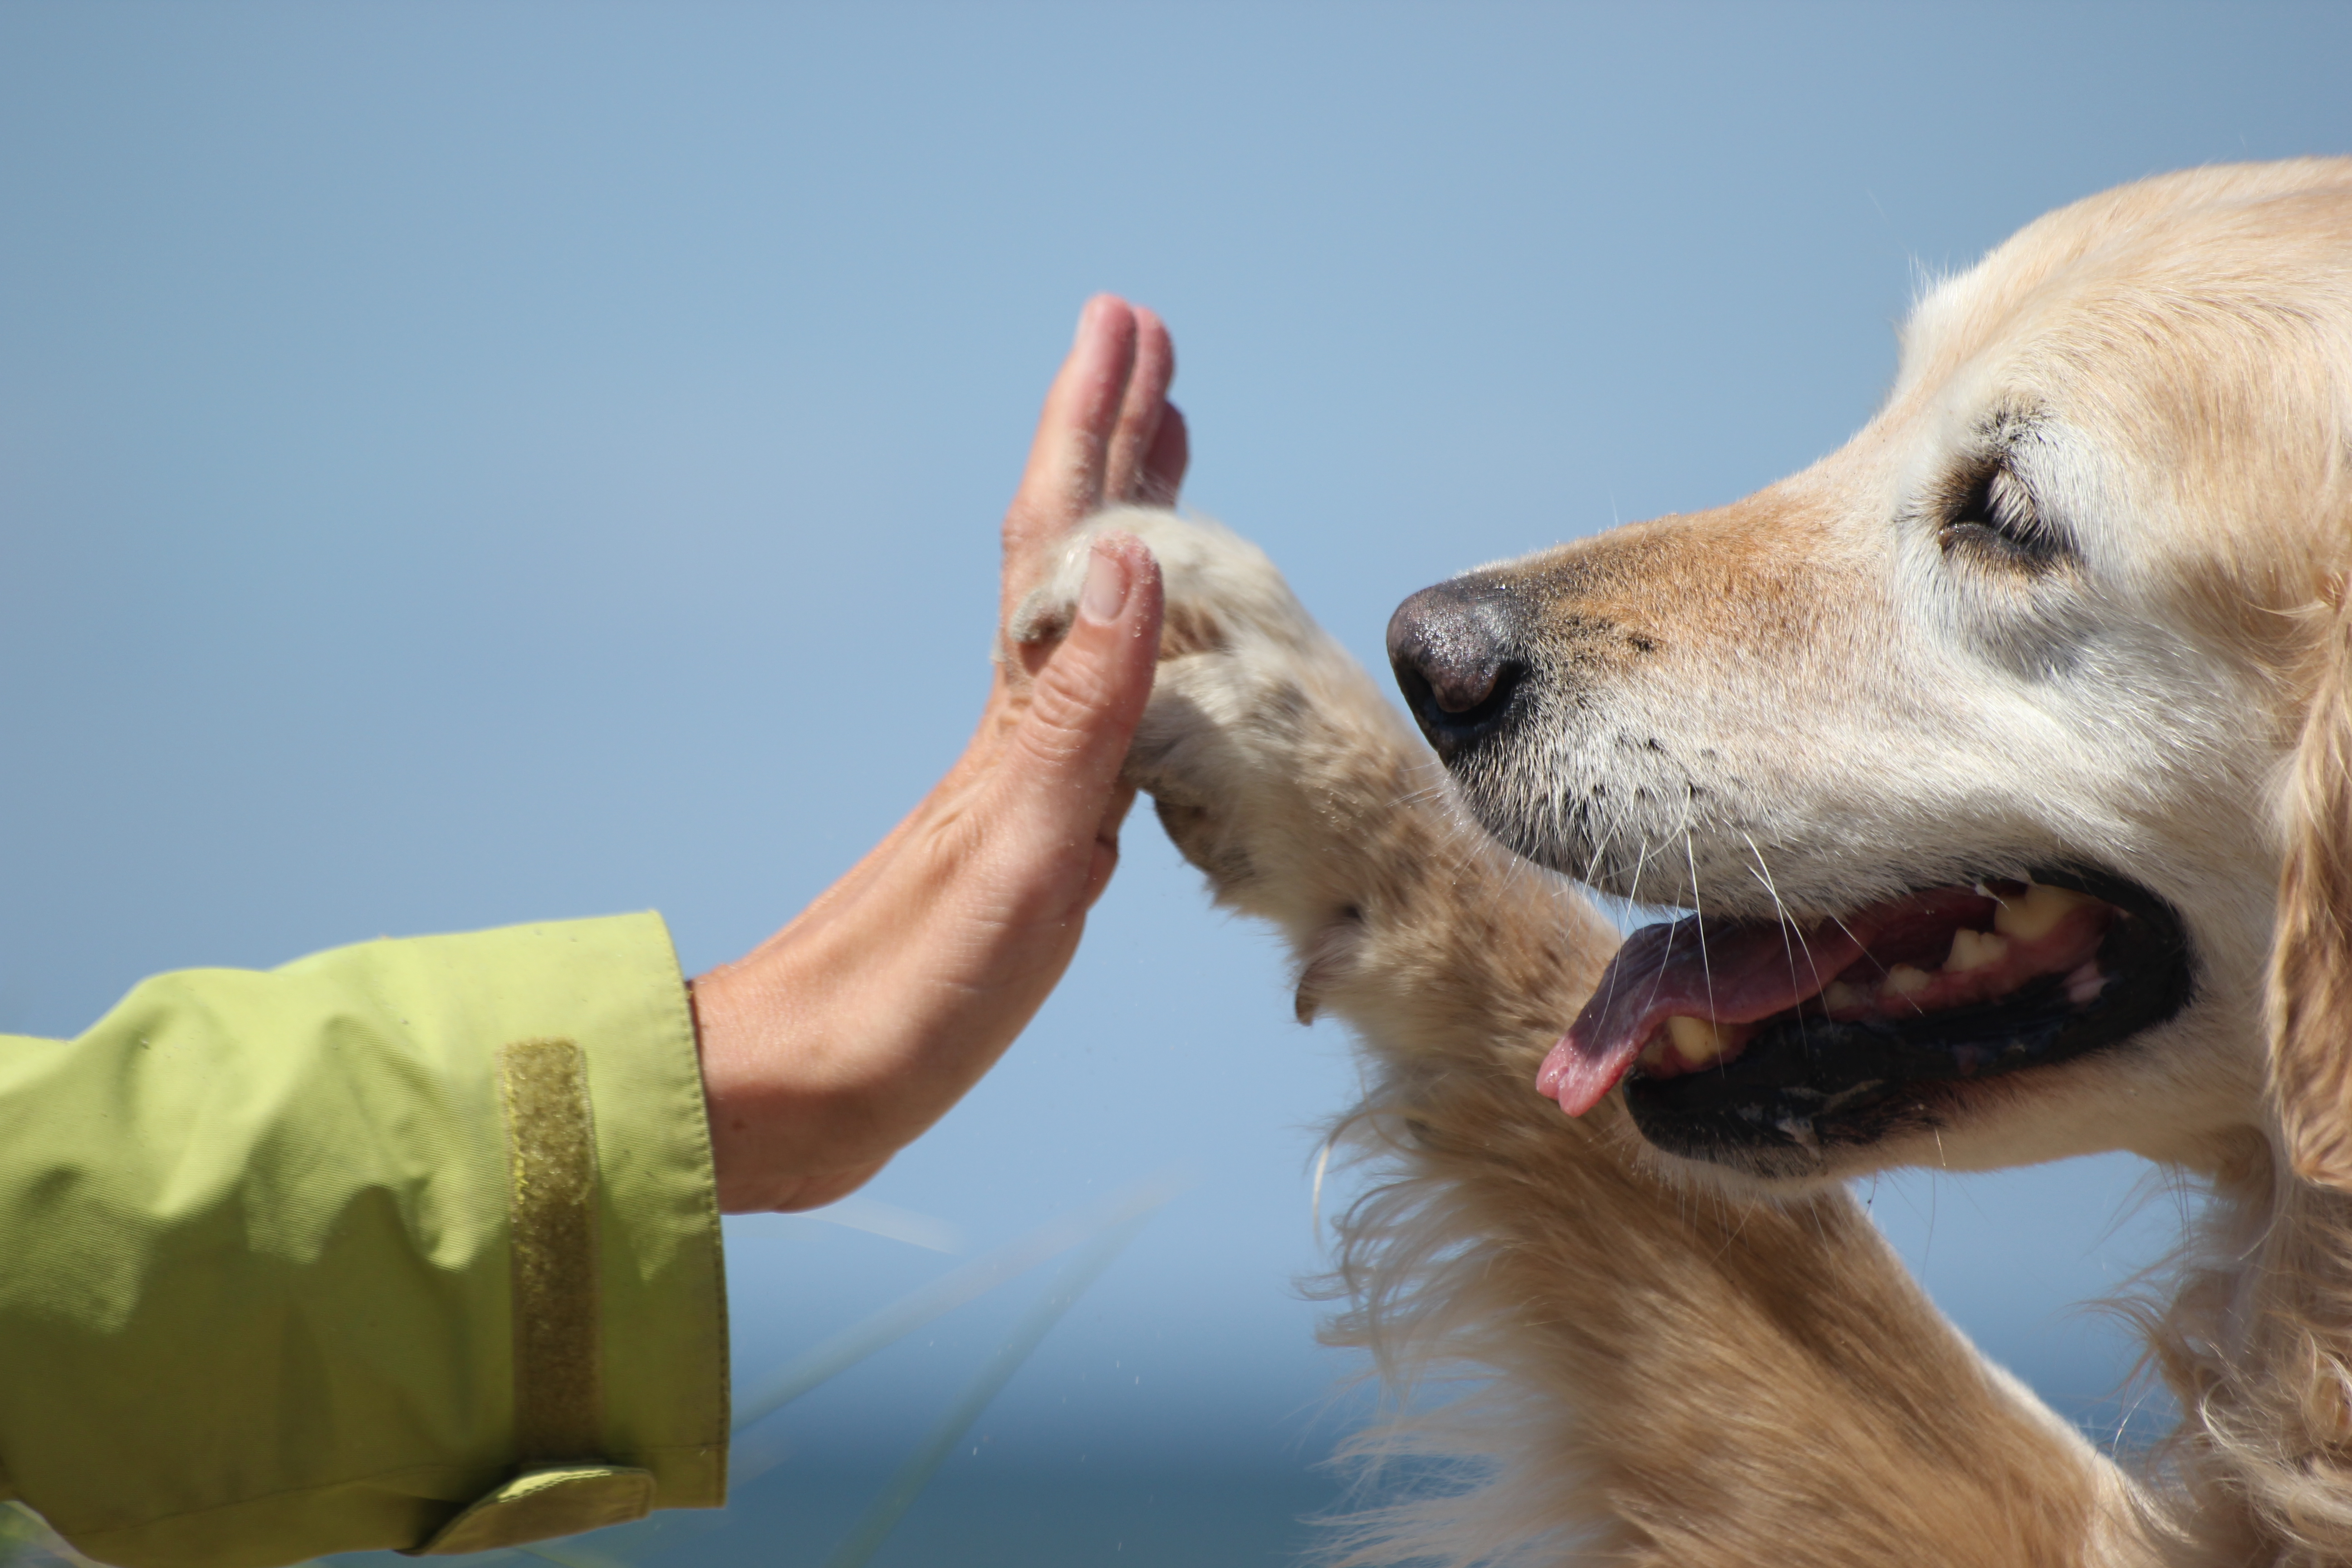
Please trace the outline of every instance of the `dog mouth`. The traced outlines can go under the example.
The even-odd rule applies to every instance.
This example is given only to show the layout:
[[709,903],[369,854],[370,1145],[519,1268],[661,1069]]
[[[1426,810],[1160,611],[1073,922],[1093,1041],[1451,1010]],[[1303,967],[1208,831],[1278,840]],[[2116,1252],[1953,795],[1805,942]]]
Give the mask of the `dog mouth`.
[[1937,1124],[1937,1108],[1967,1084],[2103,1050],[2172,1016],[2189,1001],[2194,984],[2183,924],[2166,901],[2127,879],[2056,868],[2025,881],[2000,879],[1927,889],[1813,923],[1687,919],[1638,930],[1621,948],[1583,1011],[1541,1067],[1538,1088],[1572,1115],[1582,1114],[1622,1080],[1638,1128],[1655,1145],[1696,1156],[1763,1145],[1806,1149],[1874,1142],[1906,1128]]

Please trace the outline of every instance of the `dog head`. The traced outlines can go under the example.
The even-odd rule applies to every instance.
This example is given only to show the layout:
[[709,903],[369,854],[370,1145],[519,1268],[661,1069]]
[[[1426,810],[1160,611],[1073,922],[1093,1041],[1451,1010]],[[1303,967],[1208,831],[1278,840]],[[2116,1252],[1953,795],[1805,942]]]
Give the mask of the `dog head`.
[[1760,1175],[1818,1178],[1916,1162],[1979,1168],[2117,1147],[2206,1164],[2231,1130],[2261,1123],[2273,1085],[2279,1131],[2306,1171],[2352,1184],[2352,643],[2342,584],[2352,566],[2352,160],[2199,170],[2121,188],[2045,216],[1919,303],[1887,405],[1847,446],[1808,470],[1718,511],[1653,521],[1457,578],[1408,599],[1391,625],[1391,652],[1410,704],[1479,821],[1521,855],[1631,900],[1683,906],[1691,918],[1635,934],[1546,1069],[1546,1088],[1576,1110],[1622,1079],[1637,1124],[1659,1148]]

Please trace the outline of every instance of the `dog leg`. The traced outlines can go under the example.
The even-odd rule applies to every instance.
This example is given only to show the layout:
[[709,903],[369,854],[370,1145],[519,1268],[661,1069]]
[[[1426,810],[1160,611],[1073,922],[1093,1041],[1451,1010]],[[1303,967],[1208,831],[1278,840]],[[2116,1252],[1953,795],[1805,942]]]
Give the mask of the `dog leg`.
[[[1484,1484],[1367,1513],[1348,1562],[1591,1560],[1631,1564],[2026,1564],[2156,1561],[2158,1548],[2125,1478],[1943,1321],[1843,1188],[1785,1202],[1740,1198],[1649,1155],[1615,1100],[1572,1121],[1532,1088],[1539,1058],[1589,995],[1616,934],[1570,885],[1510,857],[1455,815],[1434,762],[1372,681],[1305,613],[1263,553],[1223,530],[1160,512],[1124,510],[1088,526],[1138,532],[1161,561],[1169,605],[1159,679],[1128,768],[1221,902],[1278,924],[1301,960],[1298,1014],[1336,1013],[1363,1037],[1376,1087],[1349,1124],[1379,1175],[1341,1226],[1340,1276],[1354,1302],[1335,1337],[1370,1349],[1394,1389],[1428,1375],[1468,1375],[1474,1392],[1434,1414],[1407,1416],[1361,1445],[1369,1451],[1434,1451],[1475,1460]],[[1082,536],[1016,617],[1015,637],[1045,642],[1066,625],[1087,558]]]

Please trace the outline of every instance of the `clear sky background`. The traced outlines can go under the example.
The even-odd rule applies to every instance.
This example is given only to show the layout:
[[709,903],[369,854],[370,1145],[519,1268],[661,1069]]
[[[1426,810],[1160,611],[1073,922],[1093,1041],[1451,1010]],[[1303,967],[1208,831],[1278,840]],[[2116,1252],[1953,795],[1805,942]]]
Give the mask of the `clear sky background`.
[[[1454,570],[1642,516],[1725,502],[1833,448],[1865,418],[1892,375],[1895,326],[1923,277],[1965,265],[2041,211],[2134,176],[2205,162],[2352,150],[2352,7],[2262,5],[10,5],[0,21],[0,1029],[73,1033],[144,973],[194,964],[266,965],[343,941],[654,906],[694,969],[741,953],[793,912],[902,814],[959,748],[985,688],[997,520],[1080,301],[1105,288],[1160,309],[1175,329],[1196,458],[1188,501],[1263,541],[1326,622],[1368,658],[1397,599]],[[1042,1517],[1084,1476],[1293,1476],[1346,1424],[1320,1403],[1346,1363],[1312,1344],[1310,1173],[1319,1128],[1353,1093],[1345,1037],[1291,1025],[1282,963],[1263,932],[1209,913],[1192,875],[1142,818],[1069,982],[1001,1069],[844,1217],[974,1253],[1171,1167],[1191,1179],[1013,1376],[909,1523],[972,1547],[1029,1528],[971,1512],[1029,1485]],[[2073,1411],[2097,1419],[2130,1361],[2117,1332],[2068,1307],[2157,1256],[2175,1200],[2129,1206],[2140,1170],[2117,1158],[1993,1178],[1881,1183],[1874,1209],[1964,1328]],[[1004,1286],[786,1410],[751,1446],[856,1502],[917,1445],[1035,1296],[1045,1274]],[[834,1223],[756,1221],[730,1247],[740,1374],[750,1380],[955,1264],[950,1254]],[[824,1555],[835,1516],[746,1483],[725,1539]],[[1174,1539],[1150,1488],[1114,1510],[1129,1563]],[[1202,1552],[1241,1552],[1202,1510]]]

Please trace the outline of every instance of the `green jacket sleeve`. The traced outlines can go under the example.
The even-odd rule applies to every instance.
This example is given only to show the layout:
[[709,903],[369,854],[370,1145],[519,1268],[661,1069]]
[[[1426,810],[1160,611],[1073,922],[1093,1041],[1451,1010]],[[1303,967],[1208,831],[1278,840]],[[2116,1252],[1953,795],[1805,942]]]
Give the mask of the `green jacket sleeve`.
[[281,1564],[339,1550],[489,1545],[667,1507],[723,1502],[728,1416],[722,1260],[703,1098],[687,996],[663,922],[649,914],[357,945],[268,972],[196,971],[149,979],[78,1040],[0,1037],[0,1498],[16,1495],[85,1553],[132,1568]]

